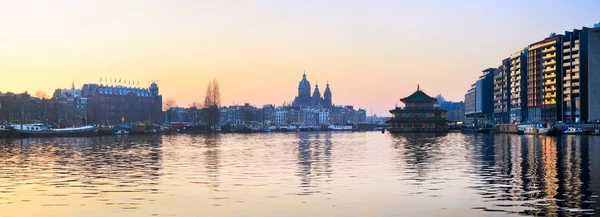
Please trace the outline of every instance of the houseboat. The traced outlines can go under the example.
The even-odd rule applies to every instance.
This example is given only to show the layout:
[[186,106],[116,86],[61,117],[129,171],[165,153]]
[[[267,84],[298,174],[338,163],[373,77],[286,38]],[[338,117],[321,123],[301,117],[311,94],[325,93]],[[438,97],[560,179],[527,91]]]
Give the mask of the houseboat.
[[60,137],[81,136],[93,136],[97,135],[97,128],[93,126],[76,127],[51,129],[42,125],[23,125],[17,128],[13,127],[15,132],[18,136],[27,137]]
[[351,131],[355,130],[354,125],[336,125],[330,124],[329,126],[328,124],[327,130],[332,131]]
[[447,111],[441,108],[435,106],[437,99],[430,96],[420,90],[419,86],[417,86],[417,91],[407,97],[400,99],[401,102],[404,103],[405,107],[397,107],[390,111],[392,118],[385,123],[390,124],[389,132],[394,133],[409,133],[432,132],[448,132],[449,129],[448,124],[449,122],[446,118]]

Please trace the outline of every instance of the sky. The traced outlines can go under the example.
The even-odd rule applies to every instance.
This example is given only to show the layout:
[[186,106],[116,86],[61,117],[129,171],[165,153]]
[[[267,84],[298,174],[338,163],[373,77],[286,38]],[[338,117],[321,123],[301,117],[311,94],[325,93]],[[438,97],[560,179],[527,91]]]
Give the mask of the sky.
[[334,104],[366,108],[369,114],[386,115],[403,98],[416,90],[417,84],[431,96],[442,94],[447,100],[462,101],[467,90],[485,68],[500,66],[502,59],[553,32],[559,33],[600,22],[600,1],[376,1],[193,1],[173,0],[83,1],[67,0],[45,1],[0,1],[0,91],[25,92],[34,93],[41,90],[51,95],[56,88],[70,88],[73,81],[78,88],[85,83],[99,83],[101,77],[139,81],[141,87],[147,87],[151,81],[157,80],[164,100],[173,99],[179,107],[202,101],[207,83],[214,78],[219,81],[223,105],[250,103],[257,106],[268,104],[280,105],[293,100],[304,69],[312,85],[319,84],[322,94],[326,82],[330,83]]

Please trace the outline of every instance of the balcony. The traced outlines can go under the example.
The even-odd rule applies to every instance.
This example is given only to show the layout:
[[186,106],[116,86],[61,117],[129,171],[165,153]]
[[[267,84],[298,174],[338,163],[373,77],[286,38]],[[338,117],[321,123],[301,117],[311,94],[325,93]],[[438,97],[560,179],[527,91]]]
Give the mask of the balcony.
[[563,91],[563,95],[570,95],[571,91],[572,90],[568,89]]
[[573,66],[578,65],[580,64],[578,63],[580,63],[578,59],[573,62],[572,63]]
[[569,73],[571,72],[571,69],[568,69],[564,72]]
[[554,53],[550,54],[548,54],[543,56],[543,58],[544,60],[552,58],[555,58],[556,56],[556,54]]
[[544,72],[552,72],[556,70],[556,69],[555,65],[554,67],[546,67],[544,70]]
[[579,66],[575,66],[572,70],[572,72],[579,72]]
[[579,49],[579,45],[578,44],[576,45],[572,48],[572,51],[578,51]]
[[556,94],[547,94],[542,97],[545,99],[547,99],[556,98]]
[[556,83],[556,81],[554,80],[549,80],[543,83],[545,85],[555,85]]
[[580,86],[580,82],[573,82],[571,86],[574,87],[579,87]]
[[556,74],[554,73],[550,73],[552,74],[548,74],[543,77],[545,79],[547,79],[556,78]]
[[579,53],[577,54],[573,54],[572,57],[574,59],[579,58]]
[[579,89],[573,89],[572,92],[573,94],[577,94],[581,92],[580,91]]
[[555,46],[551,46],[553,47],[545,48],[543,49],[542,52],[543,53],[551,52],[556,50],[556,47]]
[[570,41],[565,41],[567,42],[563,42],[563,46],[570,46]]
[[556,88],[553,86],[548,87],[544,88],[544,91],[547,92],[552,91],[556,91]]
[[578,73],[577,73],[570,78],[575,80],[576,79],[580,79],[580,77]]
[[556,104],[556,100],[554,99],[548,99],[544,100],[543,104],[546,105],[554,105]]
[[571,62],[565,62],[564,64],[563,62],[563,67],[570,67],[571,66]]
[[572,51],[571,50],[570,48],[565,48],[567,49],[563,49],[563,54],[567,55],[568,54]]

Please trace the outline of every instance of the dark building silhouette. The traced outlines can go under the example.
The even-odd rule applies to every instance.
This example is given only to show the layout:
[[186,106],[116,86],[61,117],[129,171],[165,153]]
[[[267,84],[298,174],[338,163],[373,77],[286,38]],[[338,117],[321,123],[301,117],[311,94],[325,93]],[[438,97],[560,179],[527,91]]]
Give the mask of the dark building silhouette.
[[142,88],[127,87],[119,85],[115,86],[92,84],[84,84],[82,90],[82,96],[88,98],[87,115],[90,124],[107,124],[130,123],[149,121],[153,123],[160,123],[161,117],[162,96],[158,92],[158,86],[154,81],[148,89]]
[[294,106],[313,107],[317,107],[319,106],[324,107],[328,107],[332,105],[331,100],[332,95],[328,82],[326,88],[324,94],[325,99],[321,96],[318,84],[316,85],[312,96],[310,94],[311,90],[311,86],[310,82],[306,78],[306,74],[303,74],[303,78],[299,83],[298,90],[298,94],[295,98],[292,104]]

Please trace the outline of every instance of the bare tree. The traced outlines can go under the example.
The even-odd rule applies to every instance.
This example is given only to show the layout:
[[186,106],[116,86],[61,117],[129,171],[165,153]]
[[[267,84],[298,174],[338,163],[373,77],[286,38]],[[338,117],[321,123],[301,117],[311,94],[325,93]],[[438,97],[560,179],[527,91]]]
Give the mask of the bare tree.
[[209,126],[212,126],[212,129],[215,130],[219,121],[220,114],[219,113],[219,108],[221,104],[220,90],[219,85],[216,79],[211,80],[207,86],[206,93],[204,101],[204,108],[206,117],[206,121]]
[[163,104],[163,110],[165,111],[169,110],[176,105],[176,104],[175,100],[171,99],[167,99]]
[[189,107],[192,108],[201,108],[202,106],[203,105],[199,102],[193,102],[189,104]]
[[47,93],[44,91],[38,90],[37,92],[36,90],[35,97],[36,97],[40,99],[46,99],[47,97]]

